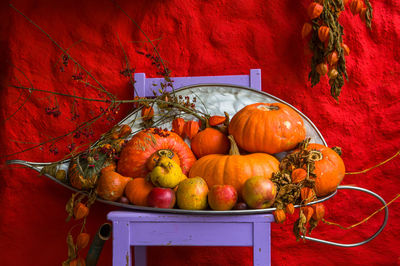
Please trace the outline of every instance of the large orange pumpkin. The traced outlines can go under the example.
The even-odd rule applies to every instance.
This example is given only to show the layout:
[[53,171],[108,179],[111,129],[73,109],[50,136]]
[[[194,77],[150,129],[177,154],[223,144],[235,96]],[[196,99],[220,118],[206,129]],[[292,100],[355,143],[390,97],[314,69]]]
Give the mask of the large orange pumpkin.
[[321,144],[312,143],[308,145],[306,149],[315,152],[315,168],[314,172],[316,175],[315,185],[314,189],[318,197],[322,197],[327,195],[335,191],[343,179],[345,174],[345,166],[343,161],[339,155],[333,150]]
[[229,155],[213,154],[204,156],[194,163],[189,173],[189,177],[202,177],[207,183],[210,188],[215,185],[232,185],[237,191],[241,191],[242,186],[247,179],[254,176],[263,176],[271,178],[273,172],[279,171],[279,161],[274,157],[268,154],[262,153],[256,153],[245,155],[240,155],[239,151],[232,136],[228,136],[231,142],[231,149]]
[[281,103],[256,103],[247,106],[242,109],[232,117],[229,126],[229,132],[235,139],[239,147],[249,152],[264,152],[272,154],[290,150],[296,147],[297,144],[305,139],[306,133],[303,120],[299,114],[290,107]]
[[133,178],[146,176],[149,172],[148,165],[148,160],[153,160],[154,158],[153,154],[157,153],[161,150],[167,150],[172,152],[165,152],[170,156],[178,156],[182,172],[186,175],[196,159],[189,146],[175,133],[169,131],[156,128],[150,128],[141,131],[133,136],[128,142],[121,152],[120,159],[117,166],[117,171],[123,175],[128,176]]

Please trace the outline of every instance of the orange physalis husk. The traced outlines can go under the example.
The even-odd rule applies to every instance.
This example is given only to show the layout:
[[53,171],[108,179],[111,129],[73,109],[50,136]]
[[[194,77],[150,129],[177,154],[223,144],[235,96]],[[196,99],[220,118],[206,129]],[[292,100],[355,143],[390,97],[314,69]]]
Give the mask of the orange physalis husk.
[[352,0],[350,3],[350,9],[353,15],[359,14],[362,10],[363,6],[363,2],[360,0]]
[[81,233],[77,236],[76,243],[77,249],[79,250],[83,249],[89,244],[90,236],[88,233]]
[[285,210],[287,211],[285,212],[291,215],[294,213],[295,209],[293,204],[292,203],[288,203],[290,204],[287,204]]
[[190,139],[191,139],[198,133],[200,126],[198,122],[199,121],[186,121],[184,125],[184,132],[186,136]]
[[124,124],[120,129],[118,135],[119,138],[123,138],[129,135],[132,131],[130,126],[126,124]]
[[279,223],[283,223],[286,219],[286,215],[284,210],[282,209],[277,209],[277,210],[273,212],[274,218],[275,218],[275,222]]
[[307,176],[307,171],[302,168],[298,168],[293,170],[291,175],[292,181],[292,183],[296,184],[299,183],[304,180]]
[[85,258],[84,260],[82,257],[79,257],[69,262],[69,266],[86,266]]
[[329,79],[336,79],[336,78],[338,75],[338,71],[334,68],[333,68],[329,70],[328,75]]
[[146,121],[150,120],[152,119],[154,115],[154,111],[153,107],[149,106],[144,106],[141,111],[141,115],[143,120]]
[[313,205],[312,206],[312,207],[314,211],[312,217],[314,220],[319,221],[324,217],[325,213],[325,208],[323,203],[318,203]]
[[182,137],[183,137],[184,131],[185,120],[183,118],[177,117],[179,118],[175,118],[172,122],[172,131]]
[[323,10],[323,6],[315,2],[314,2],[310,4],[307,11],[310,19],[314,19],[320,16]]
[[329,54],[327,60],[328,62],[331,66],[336,64],[337,63],[339,58],[338,59],[338,55],[336,51],[333,51],[333,52]]
[[326,75],[328,71],[328,67],[326,63],[321,63],[316,66],[316,71],[322,76]]
[[306,24],[305,22],[302,28],[301,35],[302,35],[302,39],[303,39],[309,35],[311,33],[312,29],[312,25],[310,23],[306,22]]
[[329,35],[330,31],[329,27],[325,26],[321,26],[318,30],[318,36],[321,42],[324,42],[329,39]]
[[313,208],[309,206],[305,206],[307,207],[301,207],[301,209],[304,214],[306,218],[306,223],[309,223],[310,219],[311,219],[314,212]]
[[210,126],[215,126],[223,124],[225,122],[226,118],[225,116],[211,116],[208,121]]
[[315,198],[315,193],[313,189],[309,187],[303,187],[300,192],[301,196],[301,198],[303,201],[303,203],[308,204],[306,203],[312,202]]
[[80,202],[74,207],[74,218],[77,220],[81,219],[85,217],[89,214],[89,208],[84,204]]
[[343,49],[344,55],[347,56],[350,54],[350,49],[346,44],[342,43],[341,46]]

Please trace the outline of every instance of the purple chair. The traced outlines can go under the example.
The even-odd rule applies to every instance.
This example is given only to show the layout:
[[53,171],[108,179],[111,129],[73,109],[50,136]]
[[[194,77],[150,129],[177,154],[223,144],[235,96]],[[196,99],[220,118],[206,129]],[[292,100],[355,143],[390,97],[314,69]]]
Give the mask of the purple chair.
[[[135,266],[147,265],[146,246],[253,246],[253,264],[265,266],[271,264],[270,253],[270,223],[274,221],[273,215],[269,214],[239,215],[195,215],[133,211],[113,211],[108,214],[108,218],[113,224],[113,266],[127,265],[132,266],[131,246],[134,246]],[[250,75],[216,76],[190,77],[179,77],[173,78],[175,88],[191,85],[211,83],[240,85],[261,91],[261,69],[250,69]],[[164,80],[160,78],[146,78],[144,73],[135,73],[136,96],[153,96],[154,84],[158,84]]]

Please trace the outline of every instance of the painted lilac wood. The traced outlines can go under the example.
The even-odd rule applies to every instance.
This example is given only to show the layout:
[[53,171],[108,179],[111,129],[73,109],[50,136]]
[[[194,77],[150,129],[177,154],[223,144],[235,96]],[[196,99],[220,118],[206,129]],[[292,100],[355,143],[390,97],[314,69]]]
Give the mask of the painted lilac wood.
[[[261,69],[251,69],[249,75],[237,75],[215,76],[208,76],[186,77],[174,77],[172,78],[175,89],[190,85],[211,83],[222,84],[231,84],[243,86],[248,87],[261,91]],[[157,88],[160,88],[159,84],[165,80],[162,78],[146,78],[145,73],[134,73],[135,87],[136,92],[134,96],[146,97],[153,96],[153,90],[157,91]],[[166,90],[171,90],[171,87]]]
[[[189,215],[154,213],[134,211],[117,211],[108,213],[108,217],[113,223],[113,266],[127,265],[132,266],[131,246],[134,246],[135,266],[146,266],[146,246],[221,246],[253,246],[253,265],[270,265],[270,223],[274,221],[273,215],[269,214],[241,215]],[[189,77],[173,77],[175,89],[190,85],[213,83],[238,85],[252,88],[261,91],[261,69],[251,69],[249,75]],[[135,73],[135,89],[138,96],[153,96],[153,89],[162,82],[163,78],[146,78],[145,73]]]
[[131,254],[131,246],[134,246],[135,262],[135,266],[142,266],[146,265],[146,246],[253,246],[253,265],[270,265],[270,223],[274,221],[273,215],[269,214],[243,215],[182,215],[178,214],[122,211],[113,211],[108,214],[108,219],[112,221],[113,225],[113,266],[126,265],[131,266],[132,257]]

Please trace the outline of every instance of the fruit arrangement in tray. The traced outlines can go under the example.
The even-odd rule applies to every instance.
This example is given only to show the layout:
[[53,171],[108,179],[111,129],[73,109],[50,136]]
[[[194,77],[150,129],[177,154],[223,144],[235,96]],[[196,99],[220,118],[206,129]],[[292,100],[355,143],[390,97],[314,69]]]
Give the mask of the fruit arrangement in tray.
[[[277,222],[283,222],[287,214],[293,214],[295,206],[301,207],[299,222],[312,225],[317,223],[323,217],[324,209],[322,203],[311,204],[319,198],[331,195],[343,179],[345,172],[344,164],[337,151],[317,143],[310,143],[302,116],[291,107],[283,103],[258,102],[246,105],[231,116],[226,113],[204,116],[199,119],[188,119],[184,116],[175,116],[164,122],[171,130],[154,127],[151,122],[160,111],[150,105],[143,105],[140,111],[142,123],[137,132],[133,133],[129,122],[117,125],[89,149],[71,158],[68,168],[63,170],[52,165],[43,168],[42,173],[53,175],[66,184],[89,195],[84,207],[90,207],[96,198],[129,206],[147,207],[161,209],[179,209],[193,211],[218,211],[264,209],[273,211]],[[70,200],[67,210],[71,217],[75,217],[78,204],[82,205],[82,197],[75,197]],[[274,155],[285,154],[279,161]]]

